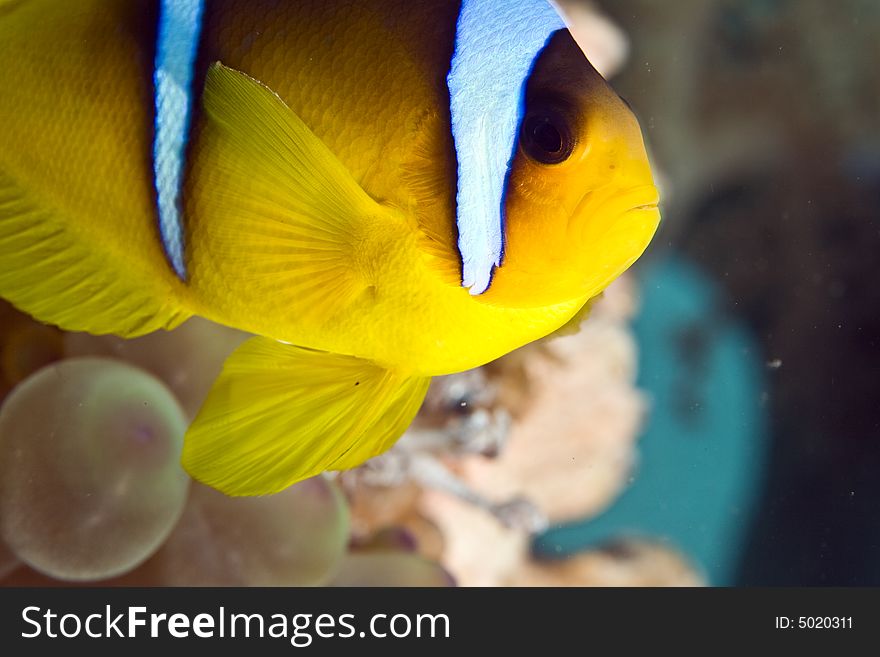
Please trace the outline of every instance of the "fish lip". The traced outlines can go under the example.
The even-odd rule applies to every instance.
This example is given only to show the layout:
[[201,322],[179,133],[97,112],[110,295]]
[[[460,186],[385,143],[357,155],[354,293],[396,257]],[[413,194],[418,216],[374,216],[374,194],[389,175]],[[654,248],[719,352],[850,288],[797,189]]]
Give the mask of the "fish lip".
[[586,222],[577,220],[586,218],[590,215],[594,216],[603,215],[614,217],[613,221],[617,221],[629,212],[658,209],[660,200],[658,187],[652,183],[632,186],[619,191],[611,189],[611,185],[596,189],[587,191],[575,207],[568,221],[580,224],[581,229],[578,233],[586,231]]
[[653,184],[640,185],[631,187],[623,191],[620,196],[622,202],[629,202],[629,206],[628,210],[649,209],[654,209],[659,207],[659,189]]

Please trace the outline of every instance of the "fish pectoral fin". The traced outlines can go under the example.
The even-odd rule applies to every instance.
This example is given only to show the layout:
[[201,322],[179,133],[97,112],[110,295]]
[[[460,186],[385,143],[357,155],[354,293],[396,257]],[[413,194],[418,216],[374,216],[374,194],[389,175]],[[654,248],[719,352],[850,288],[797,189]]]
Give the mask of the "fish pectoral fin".
[[259,495],[275,493],[296,482],[325,471],[352,468],[388,449],[408,427],[424,399],[430,378],[404,376],[362,359],[301,348],[257,336],[240,347],[227,361],[222,372],[185,437],[182,463],[192,477],[229,495]]
[[181,307],[177,294],[162,271],[156,271],[154,276],[131,272],[132,254],[115,251],[110,245],[100,249],[85,227],[72,225],[61,212],[33,200],[4,172],[0,171],[0,295],[39,320],[65,329],[99,334],[112,333],[126,337],[142,335],[162,328],[170,329],[181,323],[191,315]]
[[[243,73],[214,62],[208,71],[203,98],[205,121],[199,140],[203,165],[201,193],[196,201],[203,207],[197,215],[210,218],[194,227],[194,271],[200,271],[199,258],[208,258],[211,265],[202,269],[218,272],[213,281],[222,281],[224,292],[251,309],[252,317],[277,316],[280,307],[293,316],[313,315],[325,318],[373,285],[371,267],[380,256],[369,249],[376,234],[388,234],[403,217],[402,212],[379,204],[364,191],[340,160],[271,89]],[[271,326],[253,332],[276,332]]]

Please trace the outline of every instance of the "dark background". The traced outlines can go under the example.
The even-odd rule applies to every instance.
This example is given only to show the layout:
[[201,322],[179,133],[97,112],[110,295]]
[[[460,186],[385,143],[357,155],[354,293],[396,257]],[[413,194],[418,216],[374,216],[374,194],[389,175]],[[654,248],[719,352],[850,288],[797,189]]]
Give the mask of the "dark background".
[[613,82],[616,89],[631,102],[642,122],[664,192],[664,221],[645,261],[678,256],[695,263],[723,288],[725,311],[745,323],[762,348],[756,357],[782,364],[767,371],[765,397],[769,423],[768,465],[751,518],[734,583],[752,585],[877,585],[880,581],[880,320],[880,66],[880,4],[871,1],[755,0],[657,2],[650,0],[617,0],[598,3],[632,39],[629,64]]

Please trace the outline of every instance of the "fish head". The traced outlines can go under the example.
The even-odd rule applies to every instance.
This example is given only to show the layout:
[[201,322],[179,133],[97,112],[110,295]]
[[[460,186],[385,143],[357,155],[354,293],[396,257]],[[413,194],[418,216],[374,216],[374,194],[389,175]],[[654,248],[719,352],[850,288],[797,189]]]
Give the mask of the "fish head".
[[567,30],[556,31],[538,57],[528,78],[517,144],[510,166],[505,201],[505,234],[504,259],[495,272],[492,286],[485,296],[487,301],[519,305],[546,305],[595,296],[626,269],[644,252],[659,224],[658,196],[638,121],[627,103],[613,90],[589,62]]

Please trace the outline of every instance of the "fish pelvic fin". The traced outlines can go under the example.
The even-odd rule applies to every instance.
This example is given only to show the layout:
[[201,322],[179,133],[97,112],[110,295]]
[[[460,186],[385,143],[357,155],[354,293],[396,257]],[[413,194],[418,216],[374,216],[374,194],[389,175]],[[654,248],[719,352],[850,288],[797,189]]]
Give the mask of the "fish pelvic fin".
[[[56,325],[66,330],[134,337],[160,329],[172,329],[190,317],[191,313],[183,309],[179,291],[167,281],[167,271],[135,272],[130,253],[121,251],[110,244],[98,249],[99,236],[89,235],[89,226],[78,226],[67,220],[62,212],[31,199],[10,176],[0,170],[0,295],[22,310],[43,322]],[[150,262],[134,259],[140,265],[151,268]]]
[[405,376],[363,359],[301,348],[258,336],[243,344],[229,359],[185,437],[182,464],[194,479],[233,496],[273,494],[305,478],[330,470],[350,469],[389,449],[409,426],[424,398],[431,378]]
[[191,281],[198,295],[216,308],[247,309],[247,330],[262,335],[291,335],[305,321],[324,322],[346,308],[374,285],[375,265],[383,256],[372,247],[378,236],[394,235],[396,226],[405,226],[404,212],[382,205],[368,195],[324,142],[267,86],[239,71],[214,63],[207,74],[203,99],[204,123],[197,140],[204,169],[198,173],[203,187],[194,202],[201,205],[192,215],[193,275]]

